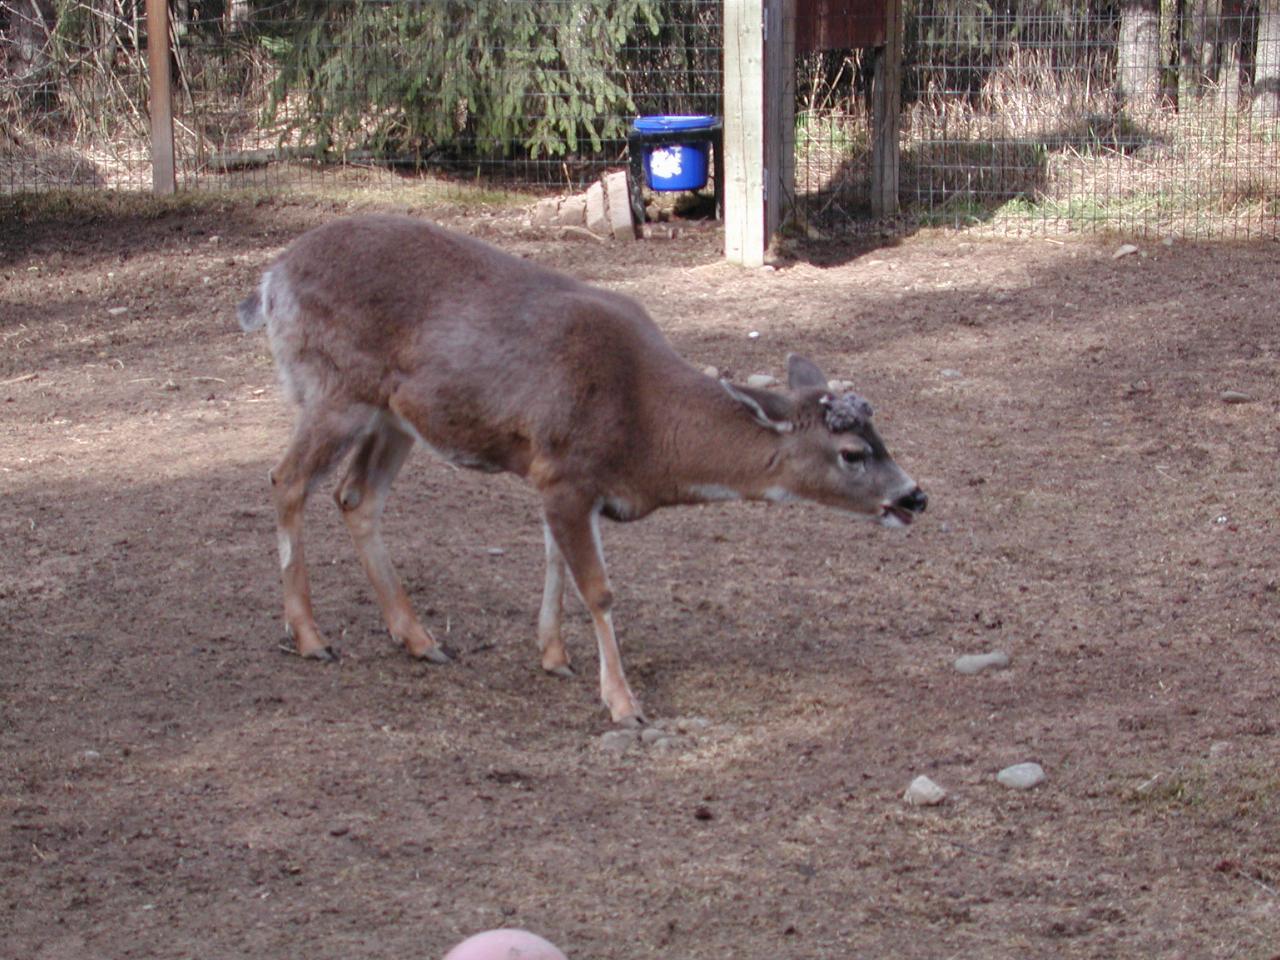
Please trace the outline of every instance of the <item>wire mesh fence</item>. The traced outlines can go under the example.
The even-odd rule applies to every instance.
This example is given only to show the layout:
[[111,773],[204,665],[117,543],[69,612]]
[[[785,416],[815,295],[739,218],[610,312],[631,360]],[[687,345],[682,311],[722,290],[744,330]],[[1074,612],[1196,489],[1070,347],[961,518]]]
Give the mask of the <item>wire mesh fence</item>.
[[[169,27],[180,188],[201,189],[323,181],[354,169],[378,171],[382,182],[434,182],[445,189],[573,191],[626,159],[626,132],[637,114],[721,114],[723,0],[172,0]],[[1106,229],[1135,234],[1218,237],[1280,236],[1280,0],[906,0],[901,99],[900,223],[941,223],[1006,232]],[[150,186],[144,0],[0,0],[0,192]],[[869,217],[871,123],[869,94],[879,51],[869,48],[804,53],[795,60],[796,219],[823,231],[857,226]]]
[[[1103,229],[1143,236],[1244,237],[1280,235],[1280,6],[1267,0],[1235,4],[1188,0],[1159,4],[1034,1],[1001,5],[914,0],[905,19],[901,131],[900,193],[906,220],[1013,232]],[[797,110],[797,188],[803,220],[831,227],[866,216],[869,173],[868,92],[875,51],[811,53],[802,59]]]
[[[717,113],[720,100],[720,0],[173,0],[170,15],[176,149],[181,187],[269,185],[317,178],[352,165],[483,181],[496,187],[578,185],[624,158],[627,128],[636,115],[652,113]],[[149,183],[145,68],[148,33],[141,0],[0,0],[0,39],[5,87],[3,111],[11,135],[0,143],[0,189],[40,189],[55,186],[140,186]]]

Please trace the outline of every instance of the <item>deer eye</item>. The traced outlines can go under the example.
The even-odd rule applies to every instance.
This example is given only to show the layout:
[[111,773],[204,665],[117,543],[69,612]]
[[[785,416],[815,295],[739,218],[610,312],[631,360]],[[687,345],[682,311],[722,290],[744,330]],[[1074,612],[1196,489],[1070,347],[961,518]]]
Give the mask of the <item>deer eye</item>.
[[840,451],[840,459],[843,464],[847,466],[860,466],[867,460],[867,452],[863,450],[846,449]]

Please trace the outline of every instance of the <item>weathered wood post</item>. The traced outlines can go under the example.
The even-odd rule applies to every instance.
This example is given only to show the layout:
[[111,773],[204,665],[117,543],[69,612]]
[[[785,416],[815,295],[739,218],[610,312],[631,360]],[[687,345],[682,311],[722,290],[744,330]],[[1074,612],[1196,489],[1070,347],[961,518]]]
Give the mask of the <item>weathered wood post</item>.
[[901,102],[901,79],[903,40],[902,0],[885,0],[885,30],[884,45],[876,61],[873,83],[873,116],[871,172],[871,206],[873,217],[895,216],[899,209],[899,176],[900,154],[899,133]]
[[723,141],[725,157],[725,256],[729,261],[750,267],[763,265],[766,240],[764,196],[764,0],[724,0],[724,95]]
[[176,175],[170,58],[168,0],[146,0],[149,93],[151,132],[151,147],[153,192],[158,195],[170,195],[176,193]]

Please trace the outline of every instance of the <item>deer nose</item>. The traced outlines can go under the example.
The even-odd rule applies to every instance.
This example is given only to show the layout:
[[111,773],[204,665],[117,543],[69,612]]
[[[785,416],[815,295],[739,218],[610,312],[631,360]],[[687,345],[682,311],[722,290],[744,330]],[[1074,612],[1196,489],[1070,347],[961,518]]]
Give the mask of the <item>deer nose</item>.
[[894,506],[912,513],[921,513],[927,508],[928,496],[917,486],[909,492],[901,497],[895,502]]

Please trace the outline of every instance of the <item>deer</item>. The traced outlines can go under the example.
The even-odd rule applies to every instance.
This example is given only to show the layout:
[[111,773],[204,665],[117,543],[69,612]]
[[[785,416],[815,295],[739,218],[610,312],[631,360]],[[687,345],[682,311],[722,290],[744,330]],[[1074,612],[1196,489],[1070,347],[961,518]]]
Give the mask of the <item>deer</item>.
[[598,651],[600,695],[614,723],[636,726],[646,721],[639,701],[627,683],[611,613],[613,594],[602,549],[599,521],[635,522],[661,507],[729,500],[812,501],[895,528],[909,526],[926,508],[927,496],[890,455],[874,426],[871,404],[853,391],[833,389],[815,362],[790,354],[785,390],[751,388],[709,375],[682,358],[638,302],[420,219],[384,214],[334,220],[299,236],[264,270],[258,287],[237,308],[245,332],[265,327],[282,389],[298,411],[286,452],[269,473],[283,586],[285,630],[298,656],[336,660],[313,615],[303,541],[303,515],[309,492],[344,459],[348,464],[334,495],[391,637],[413,657],[439,664],[452,659],[415,614],[382,538],[381,518],[391,486],[416,444],[459,467],[514,474],[532,484],[540,500],[547,566],[536,635],[542,670],[561,677],[574,675],[562,632],[565,586],[571,581],[591,617]]

